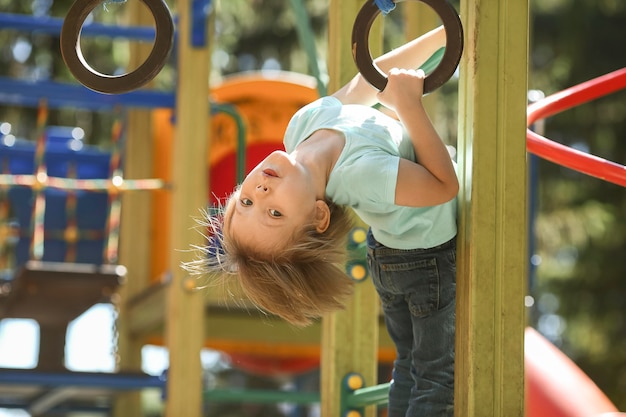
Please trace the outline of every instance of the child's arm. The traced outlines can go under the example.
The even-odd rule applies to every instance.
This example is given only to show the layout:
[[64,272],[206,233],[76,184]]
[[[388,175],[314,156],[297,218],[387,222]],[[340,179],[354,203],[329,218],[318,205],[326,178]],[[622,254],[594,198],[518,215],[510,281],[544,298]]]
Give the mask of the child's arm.
[[[387,73],[393,68],[417,69],[425,62],[440,48],[446,45],[446,36],[444,27],[441,26],[383,55],[375,60],[376,65],[384,72]],[[376,96],[378,91],[366,81],[360,73],[349,82],[332,95],[337,98],[344,104],[361,104],[370,106],[376,104],[377,100]]]
[[387,87],[377,95],[380,103],[395,111],[410,136],[416,155],[417,163],[406,159],[400,159],[395,195],[395,204],[415,207],[430,206],[445,203],[457,195],[459,186],[457,177],[448,151],[432,124],[422,104],[424,75],[423,71],[393,69],[389,72]]

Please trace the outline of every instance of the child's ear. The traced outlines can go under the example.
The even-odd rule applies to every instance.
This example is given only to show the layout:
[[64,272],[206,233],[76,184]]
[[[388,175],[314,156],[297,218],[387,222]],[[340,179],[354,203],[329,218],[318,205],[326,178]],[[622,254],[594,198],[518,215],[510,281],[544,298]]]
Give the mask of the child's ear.
[[331,216],[329,207],[325,201],[321,200],[317,200],[315,210],[315,220],[316,230],[318,233],[322,233],[326,231],[329,226]]

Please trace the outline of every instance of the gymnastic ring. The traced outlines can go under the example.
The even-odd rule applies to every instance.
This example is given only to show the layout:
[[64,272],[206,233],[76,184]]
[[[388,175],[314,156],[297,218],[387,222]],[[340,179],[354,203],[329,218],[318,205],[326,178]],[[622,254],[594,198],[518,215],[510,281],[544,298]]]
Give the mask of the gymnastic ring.
[[170,12],[164,0],[142,0],[152,13],[155,24],[155,38],[152,50],[146,60],[134,71],[118,76],[102,74],[93,69],[86,61],[82,53],[80,45],[80,35],[84,21],[91,12],[103,0],[76,0],[70,8],[63,23],[60,38],[60,46],[63,59],[71,72],[78,81],[89,89],[106,94],[121,94],[139,88],[154,78],[164,66],[173,44],[174,32],[174,26]]
[[[454,73],[460,61],[463,50],[463,28],[459,17],[453,6],[445,0],[417,0],[426,4],[434,10],[442,21],[446,31],[446,47],[442,58],[439,64],[424,80],[424,94],[430,93],[448,81]],[[369,34],[371,26],[381,10],[373,0],[367,0],[358,13],[352,30],[352,51],[354,60],[360,72],[369,83],[382,92],[386,86],[387,82],[387,76],[373,61],[369,48]],[[404,0],[393,0],[397,3]]]

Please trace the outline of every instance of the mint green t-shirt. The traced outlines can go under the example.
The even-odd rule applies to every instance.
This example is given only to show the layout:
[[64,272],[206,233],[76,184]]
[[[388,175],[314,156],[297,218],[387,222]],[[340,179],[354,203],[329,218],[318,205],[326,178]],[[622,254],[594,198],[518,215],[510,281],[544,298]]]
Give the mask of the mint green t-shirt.
[[291,152],[318,129],[331,129],[344,133],[345,145],[330,175],[326,190],[327,198],[335,203],[351,207],[364,222],[369,225],[376,240],[388,247],[400,249],[429,248],[445,243],[456,235],[456,198],[442,205],[416,208],[394,205],[399,162],[400,158],[415,160],[415,153],[410,139],[399,122],[375,109],[360,105],[344,105],[335,97],[324,97],[300,109],[292,118],[285,133],[284,144],[287,152]]

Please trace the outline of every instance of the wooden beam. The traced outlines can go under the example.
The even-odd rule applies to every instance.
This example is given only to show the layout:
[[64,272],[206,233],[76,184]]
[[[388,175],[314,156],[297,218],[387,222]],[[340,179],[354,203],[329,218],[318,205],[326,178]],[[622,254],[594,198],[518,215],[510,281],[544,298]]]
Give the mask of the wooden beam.
[[44,323],[39,325],[39,349],[37,365],[36,369],[43,371],[56,371],[65,370],[65,351],[67,335],[67,323]]
[[[412,1],[400,3],[396,7],[401,7],[403,12],[404,30],[404,36],[407,41],[416,38],[437,27],[441,22],[434,10],[424,3]],[[437,106],[441,104],[439,90],[436,90],[423,98],[423,103],[425,108],[434,122]]]
[[161,331],[165,321],[165,312],[163,306],[165,305],[167,293],[167,283],[160,285],[153,285],[134,298],[128,301],[124,309],[125,313],[125,325],[128,336],[136,339],[140,339],[156,331]]
[[172,278],[171,283],[167,288],[165,327],[166,346],[169,350],[169,363],[165,417],[200,417],[202,413],[202,371],[200,355],[204,339],[204,302],[202,293],[187,286],[187,275],[180,267],[181,263],[191,261],[194,255],[186,250],[192,245],[203,245],[203,236],[194,229],[195,223],[194,219],[207,204],[208,188],[206,158],[208,146],[209,88],[209,46],[197,47],[192,46],[191,32],[193,20],[199,17],[191,15],[193,8],[192,0],[178,0],[177,4],[178,20],[178,63],[176,121],[173,149],[171,239],[168,251]]
[[[377,359],[379,332],[379,302],[378,297],[370,279],[356,284],[356,291],[346,310],[331,314],[324,318],[322,324],[321,403],[321,417],[334,417],[339,413],[341,397],[340,392],[344,377],[349,373],[354,372],[361,374],[367,386],[378,384]],[[329,8],[329,49],[328,64],[330,81],[328,90],[331,94],[352,78],[357,72],[352,56],[352,48],[351,35],[355,17],[363,4],[362,0],[331,0]],[[382,48],[382,27],[379,18],[370,31],[370,49],[374,57],[380,55]],[[374,405],[366,408],[366,415],[372,417],[377,413]]]
[[[205,328],[204,332],[207,336],[206,341],[209,345],[216,340],[242,344],[249,343],[271,343],[282,346],[297,345],[319,345],[321,338],[321,323],[316,323],[304,329],[297,329],[272,316],[265,316],[252,308],[248,309],[234,304],[224,304],[223,299],[218,302],[208,300],[205,304]],[[159,340],[164,324],[165,314],[163,307],[167,294],[167,283],[150,289],[144,294],[130,301],[127,311],[128,328],[134,338]],[[394,347],[386,331],[381,316],[376,321],[378,327],[379,347],[387,349]]]
[[523,362],[524,297],[526,289],[527,242],[525,141],[528,52],[528,0],[462,0],[460,13],[465,27],[465,51],[461,66],[461,79],[459,91],[459,159],[461,188],[458,251],[457,318],[456,416],[483,416],[522,417],[524,393]]
[[[128,278],[118,293],[116,305],[118,315],[116,321],[117,343],[116,350],[117,356],[116,371],[131,372],[140,372],[142,365],[142,340],[134,336],[128,326],[130,322],[126,308],[127,300],[142,292],[149,285],[150,259],[150,237],[152,193],[141,192],[139,193],[127,193],[122,196],[122,210],[120,230],[120,261],[128,270]],[[127,139],[125,144],[124,171],[125,178],[136,179],[153,177],[153,139],[151,121],[151,111],[134,109],[128,112],[126,131]],[[116,417],[130,417],[142,414],[141,396],[139,392],[125,392],[115,397],[112,414]],[[152,15],[142,2],[129,2],[124,6],[129,24],[149,26],[155,24]],[[152,48],[151,44],[133,42],[129,43],[129,68],[134,69],[146,60]]]
[[271,316],[265,316],[253,310],[249,311],[243,310],[235,311],[223,308],[215,309],[208,309],[207,315],[211,319],[206,321],[207,334],[211,335],[207,339],[208,343],[214,339],[223,339],[242,342],[254,342],[269,343],[277,345],[286,344],[295,344],[304,345],[319,344],[320,338],[320,327],[317,323],[302,329],[293,327],[284,321]]

